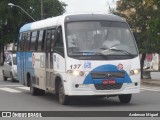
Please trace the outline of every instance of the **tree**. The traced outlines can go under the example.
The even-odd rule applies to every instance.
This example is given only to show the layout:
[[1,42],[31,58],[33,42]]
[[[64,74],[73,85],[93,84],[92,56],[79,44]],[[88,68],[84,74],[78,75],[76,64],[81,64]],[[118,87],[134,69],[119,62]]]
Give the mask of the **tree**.
[[149,44],[151,45],[147,47],[150,47],[152,51],[150,52],[153,52],[160,53],[160,1],[158,0],[154,0],[154,3],[153,4],[155,8],[158,12],[155,18],[150,20],[148,23],[149,25],[148,33],[150,40],[149,38],[148,44]]
[[[18,0],[1,0],[0,3],[0,8],[1,6],[0,13],[0,25],[1,35],[0,42],[6,43],[11,42],[14,38],[15,40],[18,33],[19,28],[24,24],[29,22],[33,22],[33,20],[26,15],[23,11],[16,7],[12,7],[8,6],[8,3],[12,2],[13,4],[21,6],[21,7],[37,20],[40,20],[40,0],[24,0],[26,1]],[[44,0],[44,8],[45,18],[50,17],[56,16],[64,13],[65,12],[65,8],[66,4],[58,1],[59,0]]]
[[[16,7],[12,7],[8,6],[8,3],[13,3],[13,4],[21,6],[24,10],[32,16],[35,18],[33,19],[39,20],[41,19],[40,12],[40,0],[1,0],[0,3],[0,41],[0,45],[2,45],[1,49],[3,46],[3,45],[14,41],[17,39],[19,28],[24,24],[31,22],[33,22],[33,20],[29,17],[20,9]],[[43,18],[51,17],[63,14],[65,12],[65,8],[66,4],[57,0],[43,0],[44,4],[44,9],[45,17]],[[1,50],[0,52],[1,54]]]
[[[143,78],[143,71],[144,61],[147,53],[158,52],[154,49],[156,48],[150,47],[152,46],[150,43],[152,40],[153,44],[156,40],[155,39],[151,39],[149,32],[148,32],[150,28],[149,26],[149,22],[154,19],[155,19],[157,14],[158,14],[158,10],[154,8],[155,4],[155,0],[121,0],[121,4],[117,7],[117,11],[114,12],[114,14],[116,14],[120,16],[124,17],[129,24],[131,28],[134,33],[137,33],[138,37],[135,38],[139,38],[136,40],[139,48],[139,52],[142,54],[140,64],[141,62],[141,78]],[[156,46],[153,47],[157,47],[157,44]]]
[[[63,2],[58,1],[60,0],[42,0],[43,2],[43,6],[44,18],[46,18],[60,15],[64,13],[65,12],[65,8],[67,5]],[[29,11],[30,14],[36,18],[36,20],[40,20],[41,18],[41,14],[40,16],[41,11],[40,0],[29,0],[28,4],[29,4],[30,7],[27,8],[30,8]]]

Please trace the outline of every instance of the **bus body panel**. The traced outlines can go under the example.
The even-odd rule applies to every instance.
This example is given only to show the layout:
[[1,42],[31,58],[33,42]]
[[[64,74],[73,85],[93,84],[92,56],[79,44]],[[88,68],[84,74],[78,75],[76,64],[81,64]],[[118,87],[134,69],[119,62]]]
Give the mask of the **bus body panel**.
[[46,76],[45,78],[46,73],[45,70],[46,72],[45,65],[45,54],[44,53],[40,53],[32,52],[32,57],[31,55],[32,59],[32,67],[30,68],[33,68],[34,72],[33,71],[35,78],[34,77],[35,81],[35,85],[38,85],[36,87],[40,88],[44,90],[46,89]]
[[[70,83],[65,85],[69,87],[67,88],[70,88],[68,95],[77,95],[75,94],[82,95],[99,95],[102,93],[103,95],[106,94],[124,94],[126,90],[126,94],[130,92],[131,93],[139,93],[140,81],[140,73],[137,75],[133,75],[131,76],[129,75],[131,70],[138,69],[140,68],[140,64],[139,63],[133,66],[132,67],[130,63],[137,63],[138,60],[139,62],[139,57],[136,57],[136,58],[128,60],[119,60],[112,62],[114,61],[103,61],[83,60],[77,60],[69,58],[68,58],[66,63],[67,65],[67,66],[66,70],[70,70],[71,66],[78,65],[76,66],[81,65],[79,68],[73,70],[76,71],[82,71],[86,74],[83,76],[76,76],[68,74],[66,74],[67,78],[66,76],[65,80]],[[96,84],[102,84],[103,80],[110,80],[106,78],[96,79],[92,79],[90,73],[95,72],[106,72],[104,73],[111,72],[117,72],[119,71],[124,71],[125,73],[125,77],[123,78],[114,78],[116,81],[116,83],[121,83],[123,84],[121,89],[113,90],[96,90],[94,86]],[[118,65],[121,64],[123,65],[123,70],[118,70]],[[77,87],[76,89],[76,85],[79,85],[78,89]],[[81,93],[80,91],[83,91],[82,94]],[[68,84],[69,84],[71,85],[69,86]],[[138,85],[135,85],[136,84]]]

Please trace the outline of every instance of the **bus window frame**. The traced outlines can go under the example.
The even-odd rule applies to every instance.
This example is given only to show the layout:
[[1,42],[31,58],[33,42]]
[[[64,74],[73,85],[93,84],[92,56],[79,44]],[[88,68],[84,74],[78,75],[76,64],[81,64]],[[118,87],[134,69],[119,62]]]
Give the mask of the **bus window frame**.
[[26,32],[22,32],[21,35],[20,39],[21,38],[20,40],[19,38],[19,42],[20,42],[18,46],[18,51],[25,51],[25,46],[24,48],[27,37],[28,33]]
[[[44,45],[45,30],[44,29],[42,29],[38,31],[38,39],[37,39],[37,52],[40,52],[43,51],[43,47],[42,46]],[[41,37],[40,37],[41,34]],[[41,32],[43,32],[41,33]],[[41,38],[41,39],[40,39]]]
[[[51,50],[51,39],[52,29],[46,29],[46,31],[44,43],[44,48],[45,52],[50,52]],[[48,44],[47,45],[48,40],[50,44],[48,45],[50,46],[47,46]],[[48,31],[49,33],[50,31],[49,35],[50,34],[48,38]],[[50,47],[49,48],[49,49],[46,48]]]
[[[35,30],[31,32],[32,34],[31,34],[31,38],[30,38],[30,45],[29,46],[30,46],[30,50],[29,51],[36,51],[36,41],[37,41],[37,38],[39,38],[37,37],[38,36],[38,30]],[[36,32],[36,36],[34,36],[35,37],[35,40],[33,39],[33,33]],[[34,41],[33,41],[34,40]],[[33,43],[34,43],[34,44]],[[33,45],[32,44],[33,44]],[[32,45],[32,46],[31,45]],[[33,48],[32,48],[33,47]]]
[[21,46],[21,42],[23,33],[21,33],[23,32],[19,33],[18,43],[17,41],[18,44],[17,49],[17,51],[20,51]]
[[[57,53],[58,53],[64,57],[64,49],[65,51],[64,46],[63,35],[62,26],[58,26],[56,29],[54,39],[54,50],[53,51]],[[62,44],[63,52],[63,53],[60,51],[56,49],[56,45],[58,45],[56,43],[58,39],[57,37],[59,36],[57,35],[60,34],[60,39],[63,45]],[[58,33],[58,32],[59,32],[60,33]]]
[[30,46],[31,38],[32,33],[30,32],[31,31],[27,32],[27,38],[25,42],[25,51],[29,51],[30,50]]

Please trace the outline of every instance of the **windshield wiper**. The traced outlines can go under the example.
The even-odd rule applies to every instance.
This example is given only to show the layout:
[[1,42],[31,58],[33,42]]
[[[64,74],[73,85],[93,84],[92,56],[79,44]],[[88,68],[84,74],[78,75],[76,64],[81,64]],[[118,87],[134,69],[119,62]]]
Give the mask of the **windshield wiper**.
[[134,55],[129,52],[125,50],[115,49],[109,49],[111,50],[119,52],[122,52],[128,55],[132,56]]
[[110,54],[108,54],[110,50],[111,49],[105,48],[100,48],[94,53],[97,55],[101,55],[106,56]]
[[[100,48],[99,51],[96,52],[96,54],[105,55],[103,56],[110,55],[114,55],[117,53],[121,53],[120,52],[125,54],[130,56],[132,56],[130,57],[135,56],[129,52],[125,50],[114,49],[110,48],[112,49],[106,48]],[[118,55],[120,54],[117,54]]]

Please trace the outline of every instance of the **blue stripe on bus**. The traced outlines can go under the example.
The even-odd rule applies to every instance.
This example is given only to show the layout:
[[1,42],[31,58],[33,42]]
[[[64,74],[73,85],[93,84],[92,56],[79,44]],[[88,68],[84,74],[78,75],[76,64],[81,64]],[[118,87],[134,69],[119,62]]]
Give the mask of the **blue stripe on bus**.
[[19,78],[17,78],[20,83],[21,81],[22,75],[21,77],[22,73],[21,75],[21,69],[20,60],[21,62],[20,56],[20,52],[18,52],[16,53],[17,59],[17,71],[18,75],[17,73],[18,77]]
[[28,73],[30,73],[31,76],[35,76],[35,69],[33,68],[32,61],[32,52],[17,52],[17,67],[18,79],[23,85],[25,83],[26,85],[27,80],[26,82],[27,74]]
[[20,28],[20,32],[24,32],[32,29],[31,28],[32,23],[27,24],[25,25]]
[[[117,71],[121,71],[117,69],[117,66],[108,64],[109,65],[104,65],[97,67],[90,72],[103,72],[112,71],[119,72]],[[92,79],[91,74],[89,73],[86,77],[83,83],[84,84],[102,84],[102,81],[106,79]],[[115,78],[117,84],[118,83],[132,83],[132,82],[127,72],[125,71],[124,70],[125,74],[125,78]]]

